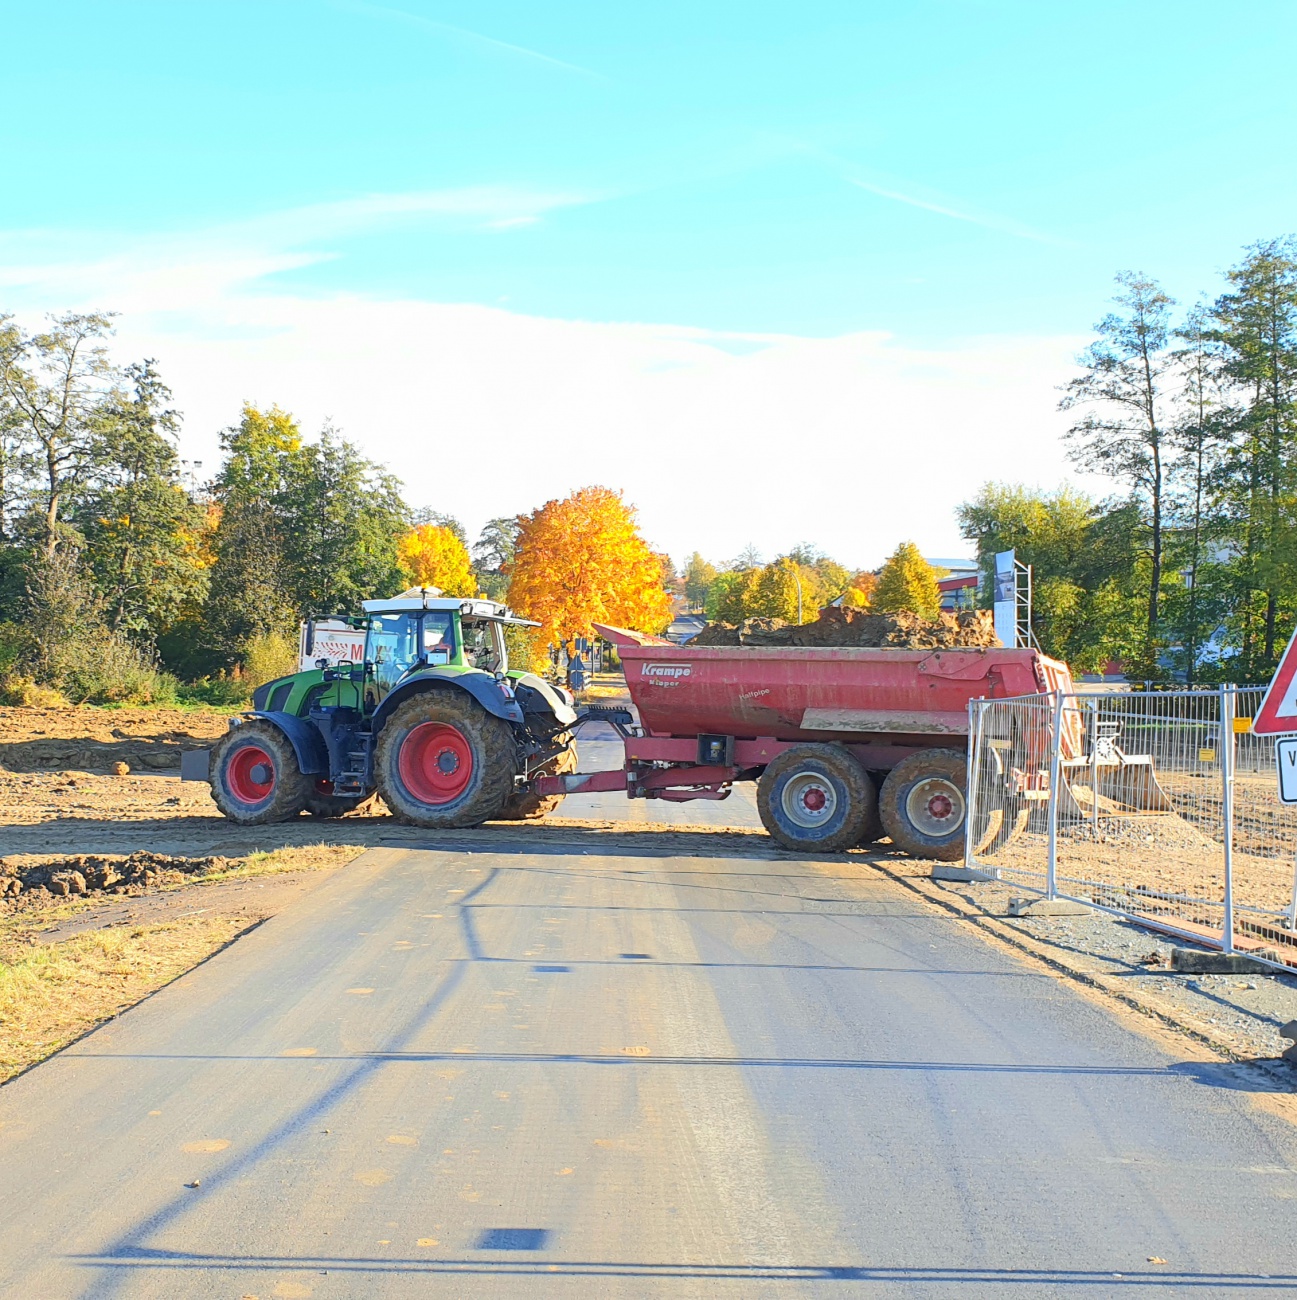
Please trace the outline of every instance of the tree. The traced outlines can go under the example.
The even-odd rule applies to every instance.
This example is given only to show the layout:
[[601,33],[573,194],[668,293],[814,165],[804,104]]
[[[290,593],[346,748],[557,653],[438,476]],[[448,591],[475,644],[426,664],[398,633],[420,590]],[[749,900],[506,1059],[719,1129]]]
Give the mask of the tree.
[[299,445],[285,460],[283,487],[274,502],[284,540],[284,582],[297,616],[358,611],[361,600],[374,596],[394,594],[406,584],[396,542],[407,527],[408,509],[402,499],[400,483],[393,475],[366,459],[357,448],[326,424],[317,442]]
[[294,602],[285,558],[286,534],[276,506],[286,492],[290,460],[301,447],[300,430],[291,416],[276,406],[265,413],[245,402],[239,424],[223,431],[220,442],[227,456],[214,484],[214,498],[221,512],[214,539],[215,554],[206,617],[214,643],[231,663],[238,659],[243,646],[256,635],[287,634],[292,627]]
[[491,519],[484,525],[472,550],[474,565],[482,570],[495,573],[506,572],[514,557],[521,523],[518,517],[510,516]]
[[471,566],[469,554],[461,539],[448,527],[439,527],[433,524],[422,524],[412,529],[401,538],[397,548],[400,561],[416,586],[439,588],[445,596],[473,597],[477,591],[477,585]]
[[1147,598],[1146,656],[1151,662],[1158,639],[1159,605],[1162,585],[1168,458],[1168,418],[1164,379],[1171,362],[1167,349],[1172,300],[1152,278],[1125,271],[1116,277],[1122,291],[1114,300],[1123,314],[1110,313],[1095,326],[1099,336],[1080,358],[1085,373],[1067,383],[1059,409],[1093,408],[1068,431],[1074,461],[1088,471],[1111,475],[1128,483],[1134,496],[1148,507],[1151,560]]
[[937,586],[936,571],[922,556],[917,547],[911,541],[900,544],[881,569],[871,607],[880,612],[893,612],[908,610],[929,618],[935,617],[940,611],[940,593]]
[[602,622],[658,633],[669,624],[671,599],[663,589],[660,563],[639,532],[634,508],[624,501],[621,494],[603,486],[582,488],[561,501],[553,499],[521,519],[516,552],[510,567],[509,604],[542,624],[541,634],[552,642],[566,643],[576,637],[590,635],[592,622]]
[[456,516],[435,510],[429,507],[422,507],[410,513],[410,523],[414,526],[429,524],[450,530],[465,548],[469,545],[465,528]]
[[842,602],[849,607],[862,609],[870,607],[878,584],[878,575],[870,571],[861,571],[850,577]]
[[727,567],[734,570],[748,570],[762,567],[763,561],[760,553],[753,544],[749,542],[743,550]]
[[684,578],[685,588],[685,597],[691,609],[698,610],[704,608],[708,592],[717,575],[717,569],[696,551],[687,559]]
[[0,389],[8,414],[7,421],[25,446],[32,475],[28,494],[30,507],[38,516],[39,543],[50,557],[68,531],[61,527],[61,511],[82,485],[92,468],[97,419],[117,374],[101,341],[111,330],[111,315],[71,313],[52,319],[49,330],[30,336],[5,321],[0,333]]
[[737,625],[750,615],[760,568],[746,568],[725,570],[717,575],[708,589],[704,604],[704,611],[709,621]]
[[98,416],[92,465],[82,501],[69,514],[85,540],[87,567],[103,600],[103,613],[111,627],[147,642],[175,621],[182,609],[202,601],[208,588],[207,565],[203,552],[204,508],[190,497],[179,480],[179,459],[173,443],[179,427],[179,415],[167,407],[171,394],[150,360],[126,368],[132,392],[113,394]]
[[756,575],[754,587],[747,602],[747,616],[778,619],[788,622],[813,621],[819,606],[812,598],[813,592],[803,583],[800,588],[802,566],[785,556],[765,566]]
[[1292,621],[1297,594],[1297,236],[1252,244],[1242,263],[1229,272],[1230,289],[1215,302],[1213,339],[1223,349],[1224,371],[1239,398],[1217,501],[1229,521],[1228,536],[1236,557],[1230,566],[1235,584],[1230,602],[1242,673],[1251,680],[1262,680],[1272,672],[1279,648],[1280,624]]

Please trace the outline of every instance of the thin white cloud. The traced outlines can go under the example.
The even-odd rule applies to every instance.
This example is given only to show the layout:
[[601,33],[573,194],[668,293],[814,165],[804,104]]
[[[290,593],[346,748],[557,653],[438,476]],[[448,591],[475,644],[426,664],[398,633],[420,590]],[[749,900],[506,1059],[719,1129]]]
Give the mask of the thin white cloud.
[[332,0],[332,7],[354,13],[379,17],[428,30],[443,36],[453,36],[484,47],[537,61],[561,70],[599,81],[608,80],[603,75],[590,69],[562,60],[533,49],[508,42],[471,30],[396,8],[370,3],[366,0]]
[[942,204],[881,186],[852,176],[845,176],[849,184],[882,198],[1009,235],[1042,243],[1058,245],[1064,242],[1010,219],[986,214],[964,211]]
[[[875,564],[901,540],[912,539],[931,555],[961,554],[953,509],[989,477],[1055,483],[1066,474],[1055,388],[1069,376],[1081,339],[992,337],[936,348],[907,347],[883,332],[823,338],[713,331],[693,327],[551,319],[477,305],[274,291],[266,277],[330,254],[292,251],[291,221],[269,218],[188,237],[148,240],[88,258],[3,261],[6,240],[0,234],[0,306],[30,320],[47,310],[93,307],[119,310],[117,356],[155,356],[186,417],[182,454],[213,469],[218,459],[217,431],[235,419],[242,400],[284,405],[314,431],[328,418],[405,481],[409,500],[456,513],[472,530],[490,517],[521,511],[591,480],[625,489],[655,543],[680,557],[694,549],[722,559],[754,539],[769,554],[809,538],[848,563]],[[510,205],[457,190],[452,197],[389,196],[312,207],[311,230],[335,229],[405,211],[448,210],[480,217]],[[481,474],[483,448],[490,450],[491,474]]]

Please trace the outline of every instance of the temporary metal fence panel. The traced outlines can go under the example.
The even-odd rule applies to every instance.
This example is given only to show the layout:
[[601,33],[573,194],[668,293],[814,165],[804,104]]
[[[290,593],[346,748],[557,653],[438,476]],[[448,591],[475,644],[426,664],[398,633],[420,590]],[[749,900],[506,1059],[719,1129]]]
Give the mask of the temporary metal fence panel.
[[1263,692],[1258,688],[1042,695],[1006,700],[977,700],[970,704],[968,864],[1049,896],[1070,897],[1227,950],[1237,946],[1283,965],[1297,960],[1297,809],[1278,801],[1273,738],[1252,735],[1249,724]]

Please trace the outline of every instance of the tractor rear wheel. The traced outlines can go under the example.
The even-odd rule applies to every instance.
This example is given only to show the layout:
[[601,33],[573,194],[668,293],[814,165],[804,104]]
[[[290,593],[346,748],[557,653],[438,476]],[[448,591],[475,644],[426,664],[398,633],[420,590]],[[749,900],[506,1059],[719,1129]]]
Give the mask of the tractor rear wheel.
[[766,768],[758,784],[757,801],[761,819],[769,834],[782,846],[795,851],[834,852],[850,849],[862,841],[876,816],[877,798],[873,781],[852,754],[840,747],[829,744],[808,744],[795,746],[778,755]]
[[515,766],[515,738],[508,723],[490,714],[465,693],[438,688],[415,695],[398,705],[380,732],[375,753],[375,776],[380,794],[394,816],[407,823],[430,828],[472,827],[499,816],[513,789]]
[[894,846],[915,857],[952,861],[963,857],[967,816],[965,755],[946,749],[929,749],[909,756],[892,769],[884,783],[879,800],[882,822]]
[[[565,796],[561,794],[541,796],[530,791],[522,794],[515,793],[510,796],[499,816],[499,820],[515,821],[520,820],[533,820],[542,818],[555,810],[562,803]],[[569,739],[567,747],[563,752],[543,765],[534,775],[562,775],[576,772],[578,764],[575,742]]]
[[305,805],[314,780],[301,772],[293,747],[284,734],[271,723],[263,720],[251,720],[228,732],[213,748],[209,768],[212,797],[224,815],[238,824],[255,825],[286,821],[299,815]]

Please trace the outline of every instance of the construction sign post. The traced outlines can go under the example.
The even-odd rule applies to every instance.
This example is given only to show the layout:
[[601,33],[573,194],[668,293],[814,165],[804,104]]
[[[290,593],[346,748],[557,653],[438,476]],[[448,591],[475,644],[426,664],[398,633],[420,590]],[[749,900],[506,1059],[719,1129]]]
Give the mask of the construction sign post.
[[1279,663],[1252,724],[1253,734],[1269,735],[1292,733],[1297,734],[1297,633],[1295,633]]

